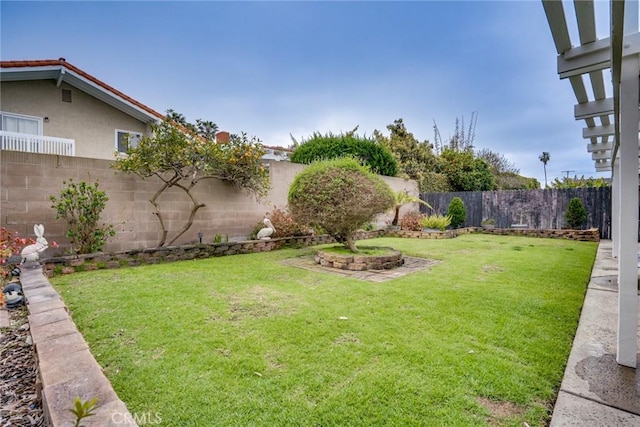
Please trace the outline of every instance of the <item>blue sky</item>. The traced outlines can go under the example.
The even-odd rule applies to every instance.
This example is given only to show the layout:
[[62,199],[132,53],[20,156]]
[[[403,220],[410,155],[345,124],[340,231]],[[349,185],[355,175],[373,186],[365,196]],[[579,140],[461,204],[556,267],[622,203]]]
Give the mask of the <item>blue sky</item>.
[[[557,77],[555,48],[540,1],[356,2],[16,2],[0,1],[0,56],[1,60],[65,58],[71,63],[160,112],[172,108],[192,120],[199,118],[215,121],[221,129],[258,136],[267,145],[290,145],[289,133],[299,139],[318,131],[344,132],[358,125],[361,134],[371,135],[374,129],[381,130],[400,117],[419,140],[433,141],[434,119],[444,139],[453,133],[456,116],[468,122],[473,111],[478,112],[475,147],[495,150],[513,161],[523,174],[544,181],[542,164],[537,157],[545,150],[552,155],[547,167],[549,180],[567,173],[598,177],[580,131],[584,124],[573,119],[574,96],[569,83]],[[606,24],[608,2],[596,0],[596,10]],[[608,26],[599,29],[599,37],[607,36]]]

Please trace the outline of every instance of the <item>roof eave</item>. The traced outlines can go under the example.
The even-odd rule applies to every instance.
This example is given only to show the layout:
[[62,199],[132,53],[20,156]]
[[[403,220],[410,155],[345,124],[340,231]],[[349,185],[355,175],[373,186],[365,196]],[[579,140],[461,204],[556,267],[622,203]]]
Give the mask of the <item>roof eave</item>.
[[162,118],[154,115],[123,98],[109,91],[97,84],[76,73],[68,68],[61,65],[53,65],[55,66],[27,67],[13,67],[0,69],[0,81],[55,80],[58,86],[61,81],[65,82],[70,85],[135,118],[145,123],[153,123],[158,121]]

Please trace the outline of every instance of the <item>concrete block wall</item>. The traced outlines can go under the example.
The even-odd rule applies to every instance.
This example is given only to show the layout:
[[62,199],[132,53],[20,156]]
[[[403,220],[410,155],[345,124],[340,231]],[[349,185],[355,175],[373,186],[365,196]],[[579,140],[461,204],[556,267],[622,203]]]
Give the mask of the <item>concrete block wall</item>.
[[[132,174],[122,174],[110,168],[112,162],[107,160],[5,151],[0,151],[0,225],[16,231],[22,236],[33,236],[33,225],[41,222],[45,227],[45,236],[49,242],[55,241],[61,245],[58,249],[48,248],[48,255],[63,255],[68,248],[68,241],[65,235],[67,227],[63,220],[56,220],[50,199],[51,194],[58,197],[64,182],[70,179],[92,183],[98,180],[100,189],[105,191],[110,199],[102,216],[103,221],[114,225],[117,235],[104,247],[105,253],[157,247],[160,239],[160,226],[149,201],[161,185],[160,179],[143,180]],[[196,187],[195,195],[205,206],[197,212],[193,225],[174,245],[193,244],[198,243],[198,231],[204,234],[203,243],[211,243],[216,234],[228,235],[231,240],[246,240],[255,226],[272,207],[286,208],[288,190],[294,178],[306,166],[287,162],[269,161],[271,190],[264,200],[259,201],[245,191],[223,181],[213,179],[200,182]],[[184,192],[178,189],[171,189],[160,198],[160,206],[169,229],[169,237],[183,226],[190,213],[191,204]],[[394,191],[406,190],[417,197],[418,189],[415,181],[398,178],[382,177]],[[382,226],[393,217],[389,213],[378,217],[377,225]],[[417,203],[402,207],[401,214],[410,210],[418,210]]]

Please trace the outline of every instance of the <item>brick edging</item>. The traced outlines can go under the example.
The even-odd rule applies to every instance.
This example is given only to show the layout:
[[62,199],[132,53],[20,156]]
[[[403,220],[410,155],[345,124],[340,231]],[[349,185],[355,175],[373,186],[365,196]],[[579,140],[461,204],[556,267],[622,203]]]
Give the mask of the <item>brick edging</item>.
[[82,420],[84,426],[138,426],[123,402],[119,399],[99,365],[91,353],[88,345],[72,320],[68,309],[43,272],[42,266],[37,263],[29,263],[21,266],[20,279],[29,314],[28,319],[38,367],[38,383],[35,388],[42,400],[45,422],[51,426],[72,426],[75,421],[74,415],[69,411],[73,406],[74,398],[78,397],[84,401],[98,397],[98,405],[94,416]]
[[[317,236],[298,236],[265,240],[260,240],[174,246],[125,251],[113,253],[99,253],[54,257],[42,260],[48,278],[60,273],[68,274],[80,271],[115,268],[184,260],[190,260],[232,255],[272,251],[287,247],[303,247],[336,242],[333,238],[327,235]],[[452,230],[438,231],[414,231],[402,230],[394,231],[382,229],[357,233],[356,240],[362,240],[385,236],[392,237],[430,239],[441,239],[454,238],[460,235],[474,233],[567,239],[582,241],[599,241],[599,231],[595,228],[587,230],[558,230],[518,229],[504,228],[486,229],[479,227],[466,227]]]

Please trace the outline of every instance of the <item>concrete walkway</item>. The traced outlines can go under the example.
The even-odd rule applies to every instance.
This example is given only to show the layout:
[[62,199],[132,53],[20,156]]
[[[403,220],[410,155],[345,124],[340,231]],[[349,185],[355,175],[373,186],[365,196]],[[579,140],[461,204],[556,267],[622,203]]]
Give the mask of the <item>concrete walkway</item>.
[[617,281],[617,261],[611,257],[612,242],[608,239],[600,242],[595,263],[582,310],[579,324],[552,417],[551,426],[587,426],[592,427],[603,426],[640,426],[640,369],[634,369],[618,365],[616,361],[616,341],[618,292]]

